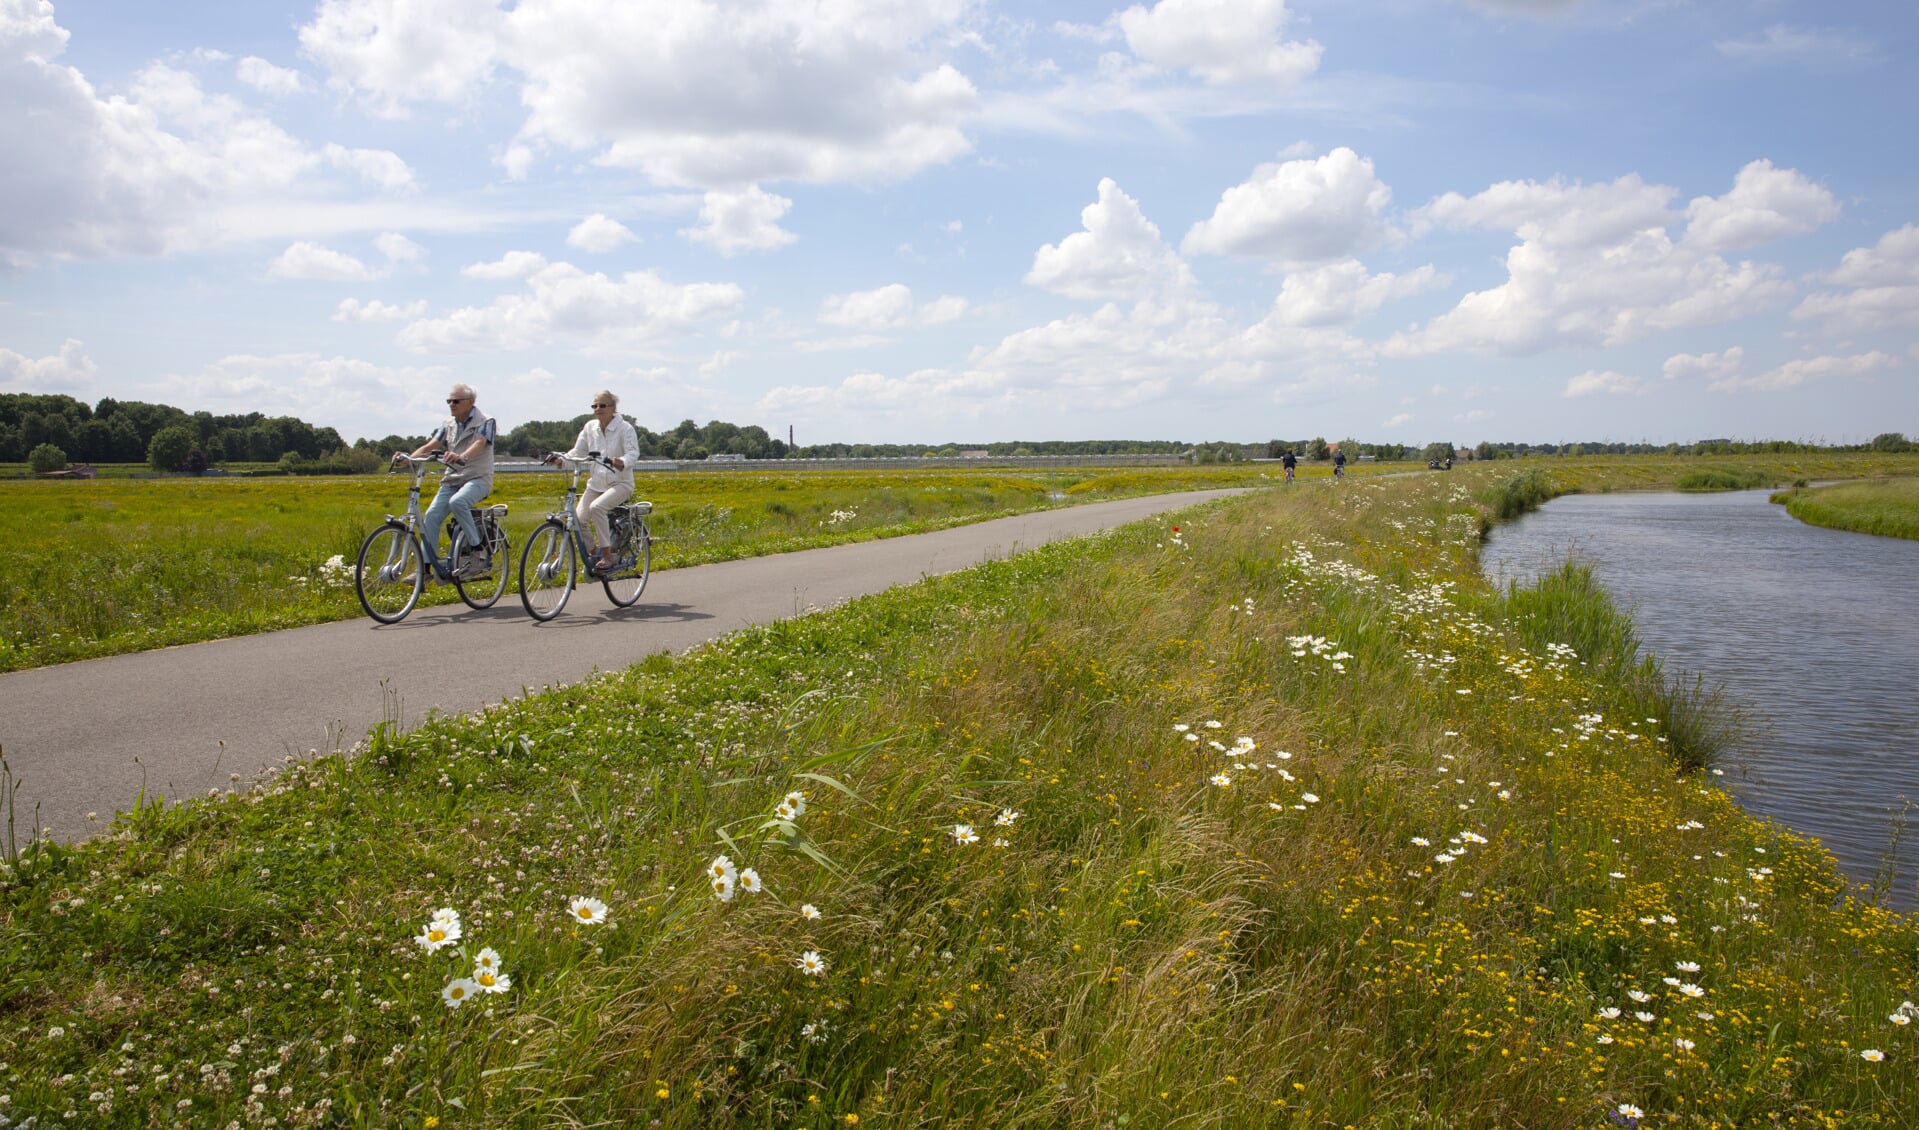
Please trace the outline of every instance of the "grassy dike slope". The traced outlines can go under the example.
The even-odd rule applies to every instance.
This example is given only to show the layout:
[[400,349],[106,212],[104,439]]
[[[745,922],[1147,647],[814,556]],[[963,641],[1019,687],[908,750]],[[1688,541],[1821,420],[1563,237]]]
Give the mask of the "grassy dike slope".
[[1808,524],[1842,530],[1919,540],[1919,478],[1895,478],[1840,484],[1781,492],[1773,496],[1773,501],[1782,502],[1793,517]]
[[[0,953],[0,1115],[55,1125],[669,1126],[1912,1126],[1919,1117],[1910,1017],[1919,939],[1910,920],[1849,898],[1826,852],[1740,811],[1702,770],[1698,702],[1662,691],[1625,655],[1631,631],[1575,570],[1530,593],[1491,593],[1472,565],[1492,470],[1267,491],[1189,514],[1177,529],[1130,527],[730,637],[700,651],[375,740],[361,757],[300,764],[246,794],[127,816],[113,836],[36,856],[6,880]],[[507,991],[442,1003],[486,952],[497,956]],[[458,912],[458,937],[431,951],[421,943],[438,909]],[[738,870],[716,898],[712,867],[721,853]]]

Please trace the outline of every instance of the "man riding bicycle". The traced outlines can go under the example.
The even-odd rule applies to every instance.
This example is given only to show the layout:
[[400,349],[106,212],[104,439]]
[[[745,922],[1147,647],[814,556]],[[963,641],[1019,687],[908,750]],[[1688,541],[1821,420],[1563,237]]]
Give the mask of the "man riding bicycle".
[[[485,575],[492,567],[472,509],[492,491],[496,422],[476,407],[474,389],[465,383],[455,384],[446,398],[450,414],[431,437],[411,454],[417,459],[444,450],[446,469],[437,492],[424,517],[423,541],[428,564],[443,582],[456,578],[438,559],[438,536],[450,510],[468,548],[458,567],[457,579],[464,580]],[[404,458],[396,452],[393,460],[397,463]]]

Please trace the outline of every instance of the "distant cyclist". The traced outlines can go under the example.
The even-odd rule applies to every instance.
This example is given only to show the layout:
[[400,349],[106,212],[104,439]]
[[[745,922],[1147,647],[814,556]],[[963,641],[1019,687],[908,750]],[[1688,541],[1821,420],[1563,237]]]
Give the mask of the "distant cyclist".
[[1297,457],[1294,451],[1290,448],[1283,452],[1281,460],[1285,473],[1285,481],[1290,484],[1294,481],[1297,463]]
[[[442,581],[455,578],[438,559],[438,536],[450,510],[469,550],[459,565],[459,580],[485,575],[492,567],[472,509],[492,491],[496,421],[477,409],[474,388],[463,383],[453,385],[446,400],[450,414],[431,437],[411,454],[417,459],[443,450],[447,468],[435,497],[424,515],[423,539],[428,563]],[[394,457],[396,463],[403,457],[397,452]]]
[[1333,460],[1334,466],[1334,478],[1343,478],[1345,471],[1345,467],[1347,460],[1343,449],[1335,452]]
[[[630,498],[634,492],[634,476],[631,463],[640,454],[637,434],[633,426],[617,414],[618,397],[604,389],[591,399],[592,417],[584,425],[569,456],[576,459],[584,458],[589,452],[597,452],[606,462],[593,464],[587,487],[577,503],[575,513],[582,527],[590,527],[596,540],[597,560],[589,564],[589,572],[606,572],[615,565],[609,516],[613,509]],[[557,457],[548,456],[547,461],[557,463]]]

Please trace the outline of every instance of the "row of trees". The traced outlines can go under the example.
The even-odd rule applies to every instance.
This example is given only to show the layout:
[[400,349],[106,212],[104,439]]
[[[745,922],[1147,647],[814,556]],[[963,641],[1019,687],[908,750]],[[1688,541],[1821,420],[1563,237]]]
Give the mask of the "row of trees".
[[[702,426],[687,418],[670,430],[656,433],[643,426],[634,425],[643,457],[697,460],[717,455],[735,455],[750,459],[777,459],[789,456],[787,444],[773,438],[758,425],[740,426],[715,419]],[[571,448],[589,415],[582,415],[566,421],[535,421],[522,424],[509,431],[499,445],[508,454],[525,455]]]
[[335,428],[315,426],[294,417],[268,417],[260,413],[218,416],[206,411],[191,413],[170,405],[103,398],[94,406],[62,394],[0,394],[0,462],[34,461],[46,464],[56,452],[61,462],[118,463],[148,462],[157,470],[201,469],[220,461],[277,462],[290,454],[315,462],[346,447]]

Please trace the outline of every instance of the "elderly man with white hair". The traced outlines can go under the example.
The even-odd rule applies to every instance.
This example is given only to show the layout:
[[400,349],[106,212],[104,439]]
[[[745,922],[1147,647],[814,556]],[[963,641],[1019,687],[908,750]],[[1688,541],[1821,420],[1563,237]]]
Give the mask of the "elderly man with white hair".
[[[424,515],[424,544],[428,563],[441,580],[467,580],[488,574],[492,566],[472,509],[490,493],[493,481],[496,422],[476,407],[476,394],[469,384],[454,384],[447,397],[449,416],[412,455],[417,458],[444,450],[446,469],[437,493]],[[450,511],[469,549],[453,574],[438,559],[438,533]]]

